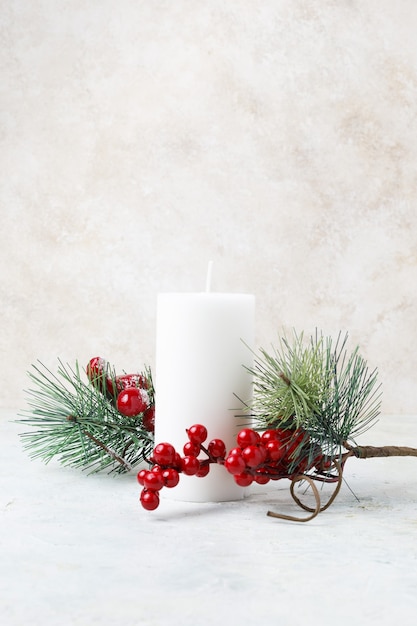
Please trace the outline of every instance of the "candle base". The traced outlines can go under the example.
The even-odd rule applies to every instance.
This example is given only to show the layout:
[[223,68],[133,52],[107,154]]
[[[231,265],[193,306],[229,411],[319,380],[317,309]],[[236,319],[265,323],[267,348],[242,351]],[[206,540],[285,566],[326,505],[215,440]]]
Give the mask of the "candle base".
[[240,500],[244,498],[244,489],[236,484],[232,475],[229,474],[225,468],[219,465],[214,465],[210,467],[210,473],[205,477],[200,478],[195,476],[180,475],[180,482],[175,488],[169,489],[163,489],[161,492],[161,498],[185,502],[208,503],[222,502]]

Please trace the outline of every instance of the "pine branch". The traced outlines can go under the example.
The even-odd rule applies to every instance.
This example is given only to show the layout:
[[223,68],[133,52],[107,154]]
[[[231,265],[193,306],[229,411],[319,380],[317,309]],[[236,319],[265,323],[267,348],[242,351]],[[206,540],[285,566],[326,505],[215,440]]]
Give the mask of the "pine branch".
[[377,383],[377,370],[369,372],[365,359],[361,357],[357,347],[349,356],[346,346],[348,336],[339,334],[335,345],[331,337],[325,337],[317,332],[306,341],[303,335],[296,335],[295,330],[291,341],[285,337],[280,339],[278,347],[270,354],[262,349],[259,356],[255,356],[254,367],[248,370],[254,377],[254,396],[252,414],[259,429],[280,428],[295,432],[299,429],[305,430],[306,436],[294,452],[294,461],[298,462],[300,453],[312,459],[318,446],[331,458],[341,456],[344,442],[352,441],[375,423],[380,409],[380,387]]
[[78,362],[74,370],[60,361],[57,374],[53,373],[39,361],[28,374],[33,385],[27,392],[29,410],[23,411],[18,422],[33,427],[28,431],[20,434],[25,448],[33,459],[39,458],[48,464],[54,457],[63,465],[82,468],[92,472],[105,470],[120,473],[128,471],[149,455],[153,445],[153,436],[142,426],[142,416],[133,417],[124,417],[117,410],[113,402],[100,391],[100,385],[93,385],[82,380]]

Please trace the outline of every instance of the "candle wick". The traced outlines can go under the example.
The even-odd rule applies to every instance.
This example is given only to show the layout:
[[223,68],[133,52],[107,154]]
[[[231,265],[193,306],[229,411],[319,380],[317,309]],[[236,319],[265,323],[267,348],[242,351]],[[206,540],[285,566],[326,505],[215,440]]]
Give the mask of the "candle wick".
[[207,273],[206,278],[206,289],[205,289],[207,293],[210,292],[211,288],[212,269],[213,265],[213,261],[210,260],[208,263]]

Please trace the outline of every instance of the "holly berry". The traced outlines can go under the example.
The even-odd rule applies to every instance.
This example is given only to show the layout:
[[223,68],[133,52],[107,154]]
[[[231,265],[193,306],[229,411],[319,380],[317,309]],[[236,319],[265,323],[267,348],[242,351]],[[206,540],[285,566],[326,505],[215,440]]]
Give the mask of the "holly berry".
[[164,485],[168,488],[172,488],[178,485],[179,481],[179,474],[177,470],[173,468],[167,468],[162,471],[162,478],[164,482]]
[[238,445],[242,448],[252,445],[256,445],[260,441],[260,437],[259,433],[249,428],[245,428],[240,431],[237,436],[237,441]]
[[207,439],[208,433],[206,427],[200,424],[196,424],[189,428],[186,432],[190,441],[197,444],[201,444]]
[[100,357],[95,357],[91,359],[87,365],[86,372],[88,377],[90,381],[94,378],[100,377],[104,375],[107,370],[107,362],[104,358]]
[[265,447],[268,459],[274,462],[278,461],[284,457],[286,452],[286,448],[283,443],[275,439],[271,439],[267,442]]
[[158,492],[151,490],[143,489],[140,496],[140,501],[144,509],[149,510],[149,511],[154,510],[159,507],[160,500]]
[[234,476],[235,483],[242,487],[247,487],[251,485],[253,481],[253,476],[248,472],[243,472],[240,474],[235,474]]
[[143,486],[146,488],[144,489],[158,491],[164,486],[164,482],[162,472],[155,471],[149,470],[145,475],[143,479]]
[[152,456],[154,462],[160,465],[165,466],[173,465],[176,460],[176,452],[174,447],[169,443],[164,442],[159,444],[154,448]]
[[95,357],[91,359],[87,365],[86,370],[87,376],[91,383],[103,393],[105,394],[108,383],[110,379],[107,377],[108,365],[107,361],[101,357]]
[[276,441],[282,439],[282,431],[280,432],[279,430],[273,429],[268,429],[262,433],[261,438],[262,443],[266,445],[268,443],[271,441]]
[[240,474],[244,472],[246,468],[246,464],[242,456],[237,454],[233,454],[228,456],[225,462],[225,467],[229,473],[234,474],[232,475]]
[[200,468],[200,463],[195,456],[185,456],[181,462],[181,468],[183,473],[190,476],[197,474]]
[[189,441],[184,444],[183,448],[183,452],[185,456],[193,456],[197,457],[200,453],[200,445],[195,443],[191,441]]
[[213,457],[213,459],[224,459],[226,452],[226,446],[224,442],[220,439],[212,439],[208,445],[208,451],[209,455]]
[[196,476],[202,478],[208,475],[208,474],[210,470],[210,466],[207,462],[207,464],[200,464],[200,467],[197,473],[196,472]]
[[288,441],[287,450],[287,455],[290,460],[295,460],[299,454],[300,448],[301,450],[302,445],[308,441],[308,435],[302,429],[298,429],[292,433]]
[[242,450],[242,458],[247,466],[251,468],[254,468],[261,464],[265,459],[265,452],[261,450],[258,446],[254,445],[250,445]]
[[265,468],[261,468],[256,471],[256,472],[254,476],[254,479],[256,483],[261,484],[266,484],[269,482],[270,478],[266,469]]
[[123,415],[129,417],[134,417],[145,411],[148,407],[149,403],[149,399],[145,391],[136,387],[127,388],[118,395],[116,404],[117,406],[117,410]]
[[140,485],[144,486],[144,478],[148,471],[149,470],[143,469],[139,471],[137,475],[137,479]]
[[239,447],[233,447],[228,453],[228,457],[238,455],[236,456],[241,456],[242,452],[242,449]]

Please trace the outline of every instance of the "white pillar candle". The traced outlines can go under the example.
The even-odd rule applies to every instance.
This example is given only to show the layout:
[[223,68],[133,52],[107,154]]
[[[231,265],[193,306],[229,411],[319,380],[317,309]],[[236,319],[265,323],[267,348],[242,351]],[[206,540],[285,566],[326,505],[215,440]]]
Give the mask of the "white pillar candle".
[[[251,349],[254,345],[254,327],[255,299],[253,295],[245,294],[210,293],[207,286],[207,293],[167,293],[158,295],[155,377],[155,443],[170,442],[183,457],[183,445],[188,441],[186,429],[197,423],[203,424],[208,431],[207,445],[212,438],[222,438],[228,450],[236,445],[236,435],[248,419],[240,417],[244,412],[244,403],[250,403],[252,391],[252,379],[245,367],[250,367],[253,361]],[[211,464],[209,474],[202,478],[181,474],[179,486],[171,489],[164,488],[160,496],[178,500],[200,502],[218,502],[243,498],[244,490],[235,484],[233,477],[222,465]],[[207,457],[201,452],[200,459]]]

